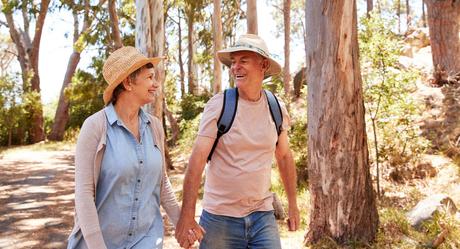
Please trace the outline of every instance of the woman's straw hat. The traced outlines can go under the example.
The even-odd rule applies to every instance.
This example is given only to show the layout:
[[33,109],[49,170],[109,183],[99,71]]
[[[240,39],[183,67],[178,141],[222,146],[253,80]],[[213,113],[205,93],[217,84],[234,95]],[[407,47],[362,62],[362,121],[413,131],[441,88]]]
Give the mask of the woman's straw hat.
[[235,45],[226,49],[221,50],[216,53],[220,61],[225,65],[229,67],[231,66],[231,62],[230,53],[240,51],[251,51],[257,53],[265,58],[269,60],[270,64],[269,68],[265,73],[265,78],[275,75],[279,74],[281,71],[281,67],[276,61],[271,58],[266,44],[263,39],[258,36],[254,34],[247,34],[240,36]]
[[131,46],[126,46],[116,50],[109,56],[104,64],[102,72],[105,80],[107,81],[108,85],[104,91],[103,98],[105,105],[111,100],[114,89],[126,78],[133,72],[145,65],[151,63],[156,66],[164,57],[157,57],[149,58],[144,55],[138,50]]

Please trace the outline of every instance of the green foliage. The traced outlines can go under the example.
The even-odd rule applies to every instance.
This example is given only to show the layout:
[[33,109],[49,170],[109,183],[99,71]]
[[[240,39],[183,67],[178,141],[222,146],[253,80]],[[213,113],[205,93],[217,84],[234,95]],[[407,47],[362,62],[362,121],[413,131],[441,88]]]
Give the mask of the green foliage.
[[449,212],[445,211],[436,211],[433,216],[433,218],[422,223],[421,230],[422,234],[418,236],[419,240],[424,244],[431,247],[431,243],[435,240],[437,236],[445,230],[449,231],[448,232],[445,238],[445,240],[438,248],[444,249],[459,248],[460,246],[460,223],[454,216],[449,214]]
[[[376,133],[379,153],[381,159],[390,161],[393,165],[403,164],[423,152],[427,145],[427,141],[419,136],[420,132],[419,128],[414,125],[421,112],[420,106],[411,94],[416,90],[415,82],[420,75],[414,70],[402,68],[397,61],[402,49],[402,40],[390,30],[394,23],[373,13],[371,18],[362,18],[359,38],[362,72],[364,84],[364,98],[366,109],[367,126],[370,130],[374,122],[377,128],[368,134]],[[374,136],[368,135],[370,145],[374,146]]]
[[[22,133],[20,130],[25,128],[27,114],[22,103],[23,94],[22,89],[20,86],[18,77],[8,75],[0,78],[0,116],[2,117],[0,120],[0,145],[6,146],[11,142],[11,144],[23,144],[26,137],[22,137],[18,134]],[[11,141],[9,140],[11,135]]]
[[180,137],[178,143],[178,149],[182,154],[189,155],[191,154],[191,151],[197,135],[201,118],[201,113],[190,120],[184,120],[186,119],[181,120],[179,124],[180,130]]
[[203,112],[205,104],[210,98],[210,94],[208,93],[204,93],[203,95],[197,96],[190,94],[186,94],[182,99],[180,104],[182,111],[181,110],[181,115],[182,119],[186,120],[190,120],[195,119],[197,115]]
[[105,81],[101,78],[100,72],[102,64],[102,60],[95,60],[94,64],[96,67],[97,75],[99,75],[97,78],[89,73],[81,70],[77,71],[72,81],[72,84],[67,88],[65,93],[70,105],[69,109],[70,119],[67,127],[76,128],[81,126],[83,122],[87,117],[103,108],[104,106],[102,99],[103,92],[106,86]]

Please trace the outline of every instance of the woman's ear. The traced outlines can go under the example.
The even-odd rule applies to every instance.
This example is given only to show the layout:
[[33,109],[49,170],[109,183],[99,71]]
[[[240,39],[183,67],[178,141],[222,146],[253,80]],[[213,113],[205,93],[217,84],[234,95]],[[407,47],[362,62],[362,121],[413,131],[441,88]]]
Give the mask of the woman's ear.
[[129,77],[125,78],[122,82],[122,84],[125,90],[130,91],[132,90],[131,81]]

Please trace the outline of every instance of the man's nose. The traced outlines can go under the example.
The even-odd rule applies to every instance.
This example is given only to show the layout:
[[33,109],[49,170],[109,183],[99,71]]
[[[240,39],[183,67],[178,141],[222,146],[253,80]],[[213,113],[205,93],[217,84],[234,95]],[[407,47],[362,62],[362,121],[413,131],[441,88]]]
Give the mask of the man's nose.
[[240,68],[241,65],[237,62],[234,62],[232,65],[232,69],[236,69]]

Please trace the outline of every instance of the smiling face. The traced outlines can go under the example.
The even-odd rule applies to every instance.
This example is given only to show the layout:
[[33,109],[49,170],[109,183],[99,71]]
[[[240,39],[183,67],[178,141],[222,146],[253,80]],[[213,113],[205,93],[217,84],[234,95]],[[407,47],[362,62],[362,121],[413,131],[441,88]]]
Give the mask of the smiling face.
[[159,81],[155,77],[155,68],[149,68],[143,67],[140,71],[136,76],[133,81],[133,83],[129,86],[133,89],[130,91],[135,99],[142,105],[150,103],[154,101],[159,85],[160,87]]
[[230,54],[231,63],[230,68],[231,74],[235,80],[235,85],[239,88],[243,89],[248,87],[261,85],[264,78],[264,74],[268,67],[268,60],[263,57],[255,52],[247,51],[237,51]]

